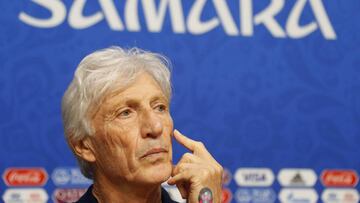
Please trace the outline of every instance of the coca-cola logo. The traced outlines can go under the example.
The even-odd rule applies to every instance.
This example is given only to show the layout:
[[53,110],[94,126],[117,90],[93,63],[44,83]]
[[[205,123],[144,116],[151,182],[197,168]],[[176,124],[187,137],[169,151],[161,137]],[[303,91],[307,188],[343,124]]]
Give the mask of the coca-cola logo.
[[326,170],[322,173],[321,178],[321,180],[324,186],[331,187],[355,187],[357,184],[359,180],[358,176],[356,172],[352,170]]
[[40,186],[45,185],[46,181],[47,183],[48,176],[46,172],[43,168],[9,168],[4,172],[3,177],[4,181],[7,186]]

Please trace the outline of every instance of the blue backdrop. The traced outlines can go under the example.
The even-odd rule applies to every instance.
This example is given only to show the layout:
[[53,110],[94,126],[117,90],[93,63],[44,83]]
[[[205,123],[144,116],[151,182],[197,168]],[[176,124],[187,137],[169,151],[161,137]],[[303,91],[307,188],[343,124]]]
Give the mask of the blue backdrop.
[[[95,50],[113,45],[128,47],[135,46],[163,54],[169,57],[173,65],[172,73],[174,92],[171,109],[175,127],[192,138],[203,141],[210,152],[231,174],[229,183],[224,185],[233,193],[232,202],[261,202],[261,196],[269,199],[263,202],[279,201],[278,196],[285,187],[277,178],[282,168],[302,168],[314,170],[317,182],[306,188],[314,188],[321,203],[321,195],[327,187],[321,181],[321,173],[327,169],[345,169],[360,172],[360,0],[216,0],[210,1],[154,0],[100,0],[96,1],[76,0],[21,0],[15,1],[0,1],[1,12],[0,17],[0,170],[3,175],[6,169],[13,167],[43,167],[49,175],[49,180],[42,186],[49,195],[49,203],[55,189],[61,187],[51,176],[56,168],[76,167],[75,159],[65,143],[61,121],[60,108],[61,97],[71,80],[76,66],[83,57]],[[240,175],[235,172],[240,168],[270,168],[275,179],[269,186],[259,187],[238,184]],[[0,183],[0,196],[9,188],[19,188],[6,184],[6,176]],[[175,161],[186,151],[179,145],[175,144]],[[259,189],[269,189],[272,194],[267,195]],[[288,202],[295,201],[290,195],[285,195]],[[355,184],[349,184],[345,188],[352,188]],[[252,181],[261,181],[259,177]]]

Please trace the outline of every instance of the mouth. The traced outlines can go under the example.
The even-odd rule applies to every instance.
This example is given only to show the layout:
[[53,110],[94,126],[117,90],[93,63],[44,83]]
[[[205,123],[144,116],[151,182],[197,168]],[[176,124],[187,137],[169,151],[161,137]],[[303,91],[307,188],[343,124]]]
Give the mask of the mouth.
[[149,156],[156,155],[164,153],[166,153],[169,151],[164,148],[158,147],[160,148],[153,148],[149,150],[143,155],[140,157],[141,159]]

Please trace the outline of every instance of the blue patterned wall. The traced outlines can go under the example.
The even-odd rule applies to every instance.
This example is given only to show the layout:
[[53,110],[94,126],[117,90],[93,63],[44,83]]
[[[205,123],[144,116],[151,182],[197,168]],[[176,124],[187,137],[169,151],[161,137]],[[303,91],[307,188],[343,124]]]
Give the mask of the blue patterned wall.
[[[84,56],[95,50],[113,45],[128,47],[135,46],[164,54],[171,59],[173,66],[173,80],[174,94],[172,102],[172,113],[175,127],[192,138],[203,141],[214,156],[232,175],[229,184],[223,187],[230,189],[233,195],[232,202],[262,202],[253,195],[264,195],[260,189],[272,188],[273,196],[278,197],[283,187],[276,177],[283,168],[302,168],[314,170],[317,181],[309,187],[315,189],[320,203],[322,194],[327,187],[321,181],[321,173],[327,169],[346,169],[360,172],[360,0],[281,0],[191,1],[171,0],[168,6],[165,0],[155,0],[156,14],[160,4],[165,7],[163,21],[156,25],[157,19],[162,19],[161,15],[151,16],[151,1],[122,1],[118,0],[80,1],[21,0],[15,1],[0,1],[0,96],[0,170],[3,175],[8,167],[43,167],[50,177],[43,187],[49,196],[49,203],[55,189],[61,187],[50,176],[59,167],[70,173],[76,162],[64,140],[60,111],[61,97],[71,79],[76,66]],[[238,182],[236,172],[239,168],[270,168],[275,178],[269,187],[242,187]],[[186,151],[179,145],[175,144],[175,161]],[[0,196],[8,189],[17,187],[7,186],[4,179],[0,184]],[[292,201],[289,195],[285,195],[288,202]],[[253,194],[255,188],[261,192]],[[238,196],[249,196],[250,200]]]

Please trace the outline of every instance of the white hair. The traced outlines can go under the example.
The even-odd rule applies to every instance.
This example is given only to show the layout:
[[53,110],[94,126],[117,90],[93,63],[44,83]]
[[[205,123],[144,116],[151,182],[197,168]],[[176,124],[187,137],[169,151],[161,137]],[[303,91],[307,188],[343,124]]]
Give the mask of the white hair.
[[[162,55],[142,50],[138,48],[125,49],[115,46],[93,52],[87,56],[81,61],[76,70],[72,81],[68,87],[62,99],[62,114],[65,136],[68,143],[72,141],[78,141],[83,139],[87,136],[92,136],[95,132],[94,128],[90,119],[90,111],[98,108],[105,96],[130,84],[136,77],[140,73],[145,71],[152,76],[159,85],[167,98],[170,102],[171,94],[170,71],[170,62]],[[89,163],[79,157],[77,157],[82,173],[89,178],[93,178],[93,173]]]

